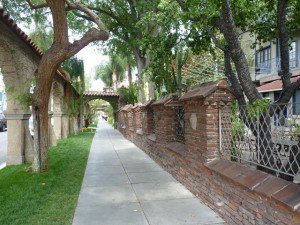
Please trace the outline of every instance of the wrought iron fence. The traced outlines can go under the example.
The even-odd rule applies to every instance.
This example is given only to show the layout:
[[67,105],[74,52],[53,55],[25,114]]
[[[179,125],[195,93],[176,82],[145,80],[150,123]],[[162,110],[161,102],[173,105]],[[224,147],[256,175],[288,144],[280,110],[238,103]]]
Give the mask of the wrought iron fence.
[[224,107],[220,112],[220,153],[222,157],[226,159],[267,169],[273,171],[276,175],[295,182],[300,182],[300,124],[299,105],[295,104],[278,105],[260,104],[255,105],[239,106],[233,105],[230,107]]
[[184,143],[185,141],[185,136],[184,138],[185,130],[185,126],[184,113],[184,109],[182,108],[177,108],[175,111],[175,137],[176,141]]

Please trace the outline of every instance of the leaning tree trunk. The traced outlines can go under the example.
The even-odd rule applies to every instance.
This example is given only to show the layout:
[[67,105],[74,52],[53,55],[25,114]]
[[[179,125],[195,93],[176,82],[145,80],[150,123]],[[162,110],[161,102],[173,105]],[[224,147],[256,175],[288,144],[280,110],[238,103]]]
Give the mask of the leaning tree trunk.
[[128,69],[128,78],[129,86],[133,85],[132,84],[132,76],[131,65],[129,62],[127,67]]
[[48,170],[48,110],[49,100],[51,88],[52,81],[59,64],[57,63],[48,63],[53,60],[51,60],[51,50],[49,53],[44,55],[41,60],[37,71],[37,83],[33,94],[32,109],[34,125],[34,151],[35,151],[32,169],[36,172],[40,172]]
[[[38,66],[37,73],[37,84],[33,95],[32,108],[33,114],[35,135],[34,142],[35,149],[34,150],[34,159],[32,167],[34,172],[40,172],[48,170],[48,107],[52,81],[56,73],[58,68],[63,61],[69,58],[77,53],[91,42],[99,40],[104,41],[108,39],[109,35],[106,28],[97,15],[87,8],[78,2],[74,3],[70,1],[47,0],[46,2],[34,5],[31,1],[27,1],[33,9],[37,9],[47,7],[51,10],[53,22],[54,38],[51,48],[45,52]],[[85,33],[82,38],[71,43],[69,42],[67,16],[67,10],[77,10],[88,15],[93,22],[98,25],[98,29],[92,28]],[[68,6],[66,9],[66,3]]]
[[137,64],[138,73],[137,77],[138,81],[138,94],[139,92],[138,100],[139,102],[144,103],[145,101],[144,84],[142,74],[142,72],[145,66],[146,60],[141,54],[141,52],[137,47],[135,50],[134,48],[134,53]]
[[241,46],[239,39],[238,33],[233,18],[230,4],[230,0],[222,0],[222,19],[218,21],[218,25],[220,29],[223,34],[227,44],[227,47],[230,53],[230,56],[234,63],[236,69],[239,82],[243,90],[249,101],[254,101],[262,98],[255,85],[252,81],[248,64],[245,54]]
[[275,174],[274,170],[270,169],[271,168],[275,169],[275,160],[273,152],[274,152],[274,144],[272,140],[271,127],[271,119],[269,113],[262,113],[262,114],[258,120],[256,126],[256,132],[254,132],[256,137],[256,145],[258,150],[257,153],[257,161],[259,165],[257,167],[258,169],[266,172],[271,174]]
[[[237,92],[239,97],[239,104],[244,104],[245,102],[244,97],[240,95],[241,89],[247,97],[250,102],[254,102],[256,100],[262,99],[262,97],[256,88],[252,81],[246,57],[240,44],[240,43],[236,27],[233,18],[230,4],[230,0],[222,0],[222,19],[217,22],[220,29],[224,35],[227,44],[226,49],[230,52],[230,57],[233,61],[235,65],[237,72],[237,79],[229,74],[233,85]],[[263,113],[257,116],[257,121],[255,122],[251,119],[249,119],[248,111],[246,109],[245,114],[243,119],[246,124],[251,130],[256,137],[257,159],[258,165],[259,163],[258,169],[260,169],[270,173],[274,173],[268,168],[273,168],[274,166],[273,146],[271,134],[271,122],[270,117],[267,113]]]
[[114,91],[117,92],[118,87],[118,83],[117,74],[115,70],[113,70],[112,77],[112,82]]

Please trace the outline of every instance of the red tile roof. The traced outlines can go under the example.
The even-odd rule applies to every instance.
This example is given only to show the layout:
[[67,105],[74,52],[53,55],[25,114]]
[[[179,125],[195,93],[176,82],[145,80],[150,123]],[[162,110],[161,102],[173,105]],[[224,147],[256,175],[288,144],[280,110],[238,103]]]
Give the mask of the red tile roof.
[[105,92],[101,91],[103,92],[99,91],[85,91],[84,94],[84,96],[91,97],[118,97],[119,95],[118,93],[114,92]]
[[27,45],[40,57],[44,54],[43,53],[35,44],[18,26],[13,19],[11,19],[9,14],[2,8],[0,6],[0,20],[4,23]]
[[[4,9],[0,7],[0,21],[2,21],[10,30],[28,46],[29,46],[36,55],[41,58],[43,54],[43,53],[36,45],[28,36],[28,35],[23,32],[18,26],[16,23]],[[57,75],[62,78],[64,80],[69,82],[68,78],[63,75],[60,71],[57,71]]]
[[203,99],[205,98],[214,92],[218,89],[227,89],[228,87],[228,83],[224,80],[219,80],[217,81],[213,81],[201,84],[194,87],[188,92],[183,95],[180,99],[183,100],[187,100],[193,98],[198,98]]
[[[275,91],[282,90],[282,81],[280,80],[275,80],[271,82],[263,85],[257,88],[258,91],[260,92],[264,92]],[[300,76],[296,76],[291,78],[291,82],[295,82],[296,80],[300,79]]]

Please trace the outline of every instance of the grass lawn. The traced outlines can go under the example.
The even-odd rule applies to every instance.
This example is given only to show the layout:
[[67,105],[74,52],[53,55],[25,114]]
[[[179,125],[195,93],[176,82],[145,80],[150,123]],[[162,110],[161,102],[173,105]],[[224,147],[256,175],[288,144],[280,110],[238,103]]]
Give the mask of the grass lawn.
[[93,133],[82,133],[76,136],[71,136],[67,139],[59,141],[58,146],[54,147],[49,150],[49,164],[50,168],[48,172],[39,174],[25,172],[30,165],[10,166],[0,170],[0,225],[9,225],[66,225],[71,224],[75,210],[80,189],[93,136]]

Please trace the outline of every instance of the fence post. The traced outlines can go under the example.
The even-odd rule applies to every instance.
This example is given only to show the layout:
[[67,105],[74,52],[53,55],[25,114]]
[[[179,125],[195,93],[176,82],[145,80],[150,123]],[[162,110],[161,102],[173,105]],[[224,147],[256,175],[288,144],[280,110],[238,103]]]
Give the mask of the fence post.
[[175,120],[175,108],[179,105],[177,104],[181,104],[178,100],[178,96],[175,94],[170,94],[166,96],[165,96],[154,102],[151,106],[154,112],[155,127],[155,131],[157,143],[164,145],[175,140],[175,128],[174,124]]
[[183,103],[185,112],[186,127],[185,134],[185,144],[188,150],[188,156],[190,159],[199,163],[205,163],[218,157],[218,155],[220,144],[220,132],[219,127],[221,123],[219,111],[221,106],[233,101],[234,97],[230,90],[226,81],[222,79],[221,81],[209,82],[196,87],[181,97],[180,99]]

